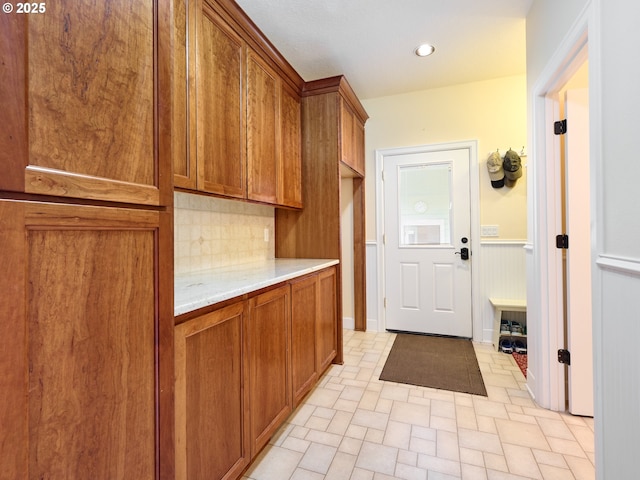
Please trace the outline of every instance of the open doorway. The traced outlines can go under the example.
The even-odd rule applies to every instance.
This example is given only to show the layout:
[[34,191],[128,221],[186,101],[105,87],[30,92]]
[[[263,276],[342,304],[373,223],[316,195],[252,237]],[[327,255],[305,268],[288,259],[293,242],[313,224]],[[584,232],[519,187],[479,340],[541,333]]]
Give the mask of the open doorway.
[[[537,310],[532,316],[536,324],[530,336],[535,338],[534,345],[529,341],[529,370],[532,374],[527,377],[527,386],[539,405],[552,410],[569,411],[581,415],[593,416],[593,386],[591,293],[592,289],[590,266],[592,262],[591,219],[593,206],[590,173],[592,169],[589,150],[591,140],[589,132],[589,78],[587,20],[586,16],[562,45],[534,89],[534,113],[533,144],[535,150],[531,190],[532,194],[529,225],[533,247],[526,266],[532,287],[528,291],[528,302]],[[570,365],[559,362],[562,349],[570,352]],[[586,405],[574,404],[574,400],[587,400]],[[562,247],[568,234],[568,250]],[[555,124],[566,118],[566,124]]]

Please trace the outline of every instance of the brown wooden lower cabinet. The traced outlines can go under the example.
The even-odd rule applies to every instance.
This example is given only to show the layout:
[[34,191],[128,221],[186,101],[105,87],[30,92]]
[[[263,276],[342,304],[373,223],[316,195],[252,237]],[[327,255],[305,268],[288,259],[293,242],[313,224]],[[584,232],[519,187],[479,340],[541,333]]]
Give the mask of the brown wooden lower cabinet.
[[317,342],[316,346],[318,373],[323,373],[336,357],[337,353],[337,340],[338,336],[337,327],[338,321],[337,317],[336,274],[336,268],[330,268],[322,271],[318,274],[319,308],[317,324]]
[[[0,200],[0,423],[0,478],[148,479],[173,477],[172,433],[173,345],[172,315],[166,316],[160,308],[159,288],[171,288],[173,273],[160,271],[160,254],[174,249],[159,233],[165,214],[154,211],[91,206]],[[164,344],[167,336],[170,340],[166,350],[160,351],[158,344]],[[168,437],[172,452],[162,450]]]
[[335,358],[337,350],[337,324],[336,269],[332,267],[320,272],[293,282],[291,286],[291,348],[293,403],[294,408],[301,402],[304,397],[313,387],[318,379]]
[[291,358],[292,380],[293,406],[296,407],[311,389],[318,379],[318,371],[316,363],[316,326],[318,314],[318,275],[313,275],[291,283]]
[[290,312],[289,295],[290,287],[287,285],[249,299],[248,346],[250,378],[249,386],[251,421],[251,439],[253,443],[253,452],[257,452],[263,448],[280,425],[292,411],[291,400],[289,345],[289,318]]
[[293,280],[281,286],[179,324],[175,328],[176,478],[184,480],[217,479],[228,480],[237,479],[313,386],[336,355],[336,268],[330,267],[319,272]]
[[178,325],[175,330],[175,354],[176,376],[175,394],[176,416],[176,479],[236,479],[249,463],[251,456],[249,439],[248,404],[247,390],[243,387],[248,374],[248,364],[245,346],[246,325],[245,302],[240,302]]

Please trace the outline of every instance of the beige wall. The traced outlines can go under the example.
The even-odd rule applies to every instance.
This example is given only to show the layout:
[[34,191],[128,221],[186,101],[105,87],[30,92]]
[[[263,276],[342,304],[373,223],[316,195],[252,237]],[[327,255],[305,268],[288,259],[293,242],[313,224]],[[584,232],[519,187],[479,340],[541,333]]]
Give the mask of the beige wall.
[[[524,146],[526,151],[527,121],[526,106],[526,79],[524,75],[429,90],[407,94],[369,99],[362,102],[370,117],[366,125],[366,210],[366,235],[368,240],[376,239],[376,189],[375,150],[380,149],[471,140],[478,140],[478,160],[480,164],[480,224],[485,225],[499,225],[499,237],[486,238],[493,240],[526,240],[526,168],[514,188],[492,189],[486,167],[486,159],[491,152],[499,149],[502,156],[510,147],[519,153]],[[525,156],[522,160],[523,168],[528,161]]]

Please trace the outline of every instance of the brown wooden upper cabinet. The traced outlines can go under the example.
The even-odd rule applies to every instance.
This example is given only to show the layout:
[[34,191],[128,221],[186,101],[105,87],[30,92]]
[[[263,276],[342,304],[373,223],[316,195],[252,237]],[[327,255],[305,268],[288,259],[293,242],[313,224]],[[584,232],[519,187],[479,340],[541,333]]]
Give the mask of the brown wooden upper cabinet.
[[187,86],[181,99],[182,107],[175,115],[182,131],[175,150],[174,169],[176,187],[281,206],[297,208],[302,207],[301,188],[301,127],[300,92],[302,80],[235,3],[227,0],[214,1],[199,0],[178,7],[176,28],[187,32],[182,38],[176,58],[186,68],[177,68],[174,74],[176,84]]
[[2,170],[0,190],[34,194],[150,205],[168,205],[172,194],[170,170],[165,171],[158,161],[160,149],[171,149],[171,133],[165,124],[170,118],[168,69],[164,59],[169,58],[170,41],[165,41],[171,32],[166,20],[166,2],[118,0],[94,4],[89,8],[81,2],[48,2],[45,15],[0,15],[0,100],[3,122],[0,146]]
[[349,167],[355,172],[356,176],[365,176],[364,157],[364,125],[366,118],[362,119],[354,113],[348,102],[344,97],[340,97],[340,134],[341,162]]

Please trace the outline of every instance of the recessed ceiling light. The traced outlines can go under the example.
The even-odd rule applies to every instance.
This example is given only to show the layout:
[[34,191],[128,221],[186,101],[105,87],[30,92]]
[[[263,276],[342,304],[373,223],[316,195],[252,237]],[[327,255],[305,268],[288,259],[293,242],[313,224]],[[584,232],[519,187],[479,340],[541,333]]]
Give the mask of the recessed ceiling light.
[[423,44],[419,46],[414,50],[415,54],[420,57],[423,57],[431,55],[435,51],[435,47],[429,44]]

